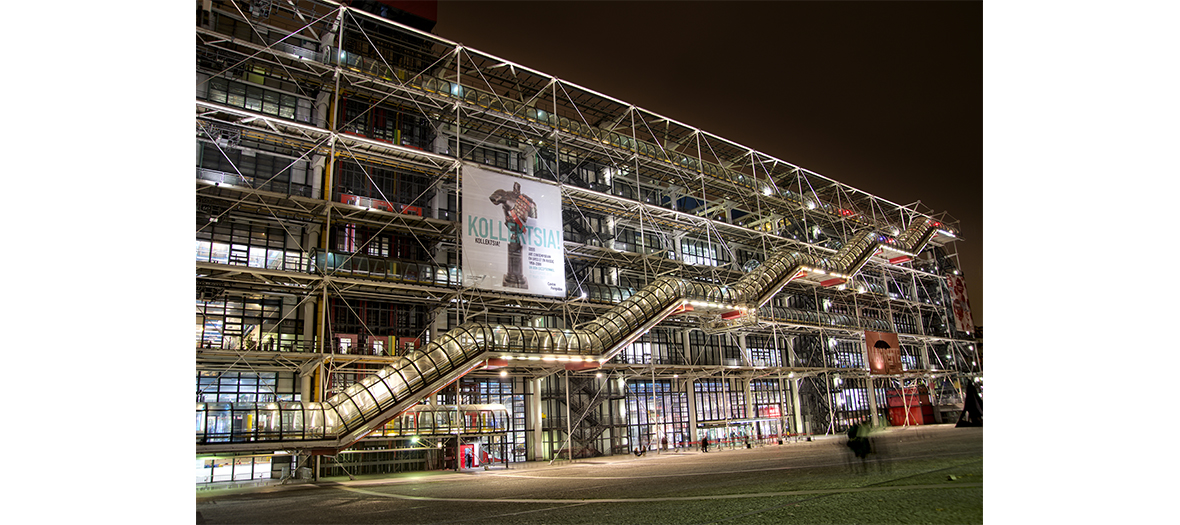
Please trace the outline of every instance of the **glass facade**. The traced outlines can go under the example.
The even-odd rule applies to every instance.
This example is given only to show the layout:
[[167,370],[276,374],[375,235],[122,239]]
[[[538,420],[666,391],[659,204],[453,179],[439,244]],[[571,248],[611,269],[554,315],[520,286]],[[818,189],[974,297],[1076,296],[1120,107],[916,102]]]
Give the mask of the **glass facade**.
[[[869,381],[863,330],[897,333],[902,368],[913,377],[942,374],[928,385],[933,404],[961,403],[961,376],[982,374],[982,360],[968,335],[955,326],[945,273],[955,271],[944,224],[914,209],[900,207],[667,119],[654,132],[646,112],[536,72],[505,68],[496,59],[367,17],[344,17],[342,27],[283,28],[284,17],[262,22],[220,9],[208,12],[198,42],[195,233],[197,385],[195,428],[205,481],[256,479],[291,468],[291,459],[257,452],[278,447],[335,451],[319,474],[384,472],[454,465],[454,447],[478,443],[490,458],[506,461],[586,457],[690,446],[703,435],[728,446],[775,440],[794,433],[837,433],[861,418],[885,413],[894,378]],[[561,184],[550,198],[561,200],[568,296],[560,301],[464,287],[461,209],[463,162]],[[461,52],[463,72],[437,67],[440,59]],[[503,407],[466,415],[468,404]],[[411,439],[454,434],[426,445]],[[341,37],[312,41],[311,32]],[[325,13],[338,6],[308,2]]]

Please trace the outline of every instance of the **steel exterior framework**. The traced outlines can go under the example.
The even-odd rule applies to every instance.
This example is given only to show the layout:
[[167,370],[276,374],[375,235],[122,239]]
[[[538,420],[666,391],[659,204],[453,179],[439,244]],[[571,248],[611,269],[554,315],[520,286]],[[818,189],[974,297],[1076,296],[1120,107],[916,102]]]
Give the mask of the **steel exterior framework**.
[[[328,1],[276,2],[265,18],[241,11],[235,3],[212,1],[206,24],[196,27],[199,83],[222,78],[252,86],[277,87],[313,109],[304,121],[255,107],[197,97],[196,140],[219,149],[276,155],[313,166],[309,195],[272,191],[265,181],[238,170],[214,173],[197,166],[198,231],[220,221],[259,221],[299,229],[299,251],[308,254],[303,272],[212,262],[196,263],[198,282],[246,294],[291,296],[315,309],[315,336],[291,354],[237,349],[197,349],[199,371],[285,370],[313,379],[307,396],[320,401],[328,396],[324,373],[392,362],[395,356],[347,356],[331,353],[328,300],[376,300],[421,305],[432,312],[423,334],[427,339],[453,325],[477,318],[519,323],[545,319],[575,327],[610,306],[573,293],[565,300],[489,292],[446,282],[417,283],[385,279],[315,264],[315,255],[326,253],[332,224],[353,224],[412,236],[443,266],[460,267],[460,224],[432,213],[422,217],[339,202],[333,193],[333,166],[338,162],[416,172],[432,180],[434,212],[445,211],[447,196],[459,203],[461,147],[489,147],[518,153],[527,166],[511,175],[556,181],[561,188],[563,210],[589,225],[592,217],[608,225],[591,230],[592,242],[564,242],[569,269],[611,269],[609,282],[594,281],[575,271],[571,280],[578,286],[640,284],[668,274],[714,283],[733,282],[745,273],[737,254],[750,253],[755,261],[786,245],[825,258],[854,236],[868,229],[895,235],[916,220],[936,219],[945,226],[932,242],[944,255],[913,254],[913,261],[890,264],[891,252],[875,255],[861,274],[836,287],[823,274],[809,274],[790,282],[781,294],[803,299],[805,307],[769,304],[745,333],[784,337],[856,340],[878,320],[897,333],[903,345],[920,348],[921,365],[887,381],[981,376],[973,338],[950,329],[934,334],[925,319],[951,326],[944,274],[954,266],[957,221],[917,204],[899,205],[678,121],[498,57]],[[437,136],[453,141],[457,150],[429,151],[345,132],[337,117],[345,97],[404,107],[419,113]],[[610,362],[600,367],[614,376],[668,379],[787,377],[819,382],[830,391],[833,376],[866,379],[869,371],[832,365],[804,366],[793,360],[775,367]],[[686,239],[712,246],[718,254],[713,264],[689,264],[680,245]],[[547,363],[518,362],[511,373],[542,378],[562,369]],[[658,239],[660,249],[632,248],[615,241],[623,230]],[[674,330],[701,329],[704,317],[674,316],[660,326]],[[554,152],[550,175],[535,172],[534,162],[542,151]],[[368,43],[369,55],[349,51],[340,41]],[[599,180],[589,184],[576,173],[589,164]],[[472,377],[495,377],[492,371],[474,371]],[[906,318],[914,328],[897,329]],[[380,50],[401,49],[395,57]]]

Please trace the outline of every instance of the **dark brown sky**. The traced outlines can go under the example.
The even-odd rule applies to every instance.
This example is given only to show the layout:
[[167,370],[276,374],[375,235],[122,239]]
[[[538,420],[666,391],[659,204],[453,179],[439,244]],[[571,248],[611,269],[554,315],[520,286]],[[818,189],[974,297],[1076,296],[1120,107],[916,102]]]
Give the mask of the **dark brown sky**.
[[961,268],[967,280],[975,324],[982,325],[983,9],[981,2],[621,2],[469,2],[440,0],[435,34],[681,121],[900,204],[918,201],[937,212],[946,212],[960,221],[962,241],[957,242]]

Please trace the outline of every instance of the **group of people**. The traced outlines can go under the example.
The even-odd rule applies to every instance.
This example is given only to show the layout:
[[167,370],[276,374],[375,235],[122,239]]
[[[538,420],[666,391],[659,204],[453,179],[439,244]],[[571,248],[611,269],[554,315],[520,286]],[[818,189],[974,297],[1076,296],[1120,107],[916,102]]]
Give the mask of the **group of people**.
[[[869,435],[873,429],[870,423],[866,421],[862,421],[853,424],[847,431],[848,440],[846,444],[851,450],[854,456],[864,462],[875,449]],[[709,450],[710,443],[707,436],[702,436],[700,442],[700,450],[706,454]],[[637,447],[633,452],[638,456],[642,456],[646,450]],[[745,437],[744,442],[746,448],[753,448],[749,437]],[[665,437],[660,443],[666,451],[667,441]],[[782,444],[781,438],[778,444]]]
[[[709,446],[709,441],[707,436],[703,436],[700,441],[701,451],[704,452],[708,452]],[[752,444],[747,436],[744,441],[745,448],[752,448]]]
[[[710,444],[709,440],[707,436],[702,436],[700,443],[700,448],[701,452],[708,452]],[[633,453],[637,456],[642,456],[646,452],[646,448],[641,447],[633,449]],[[661,447],[663,450],[667,450],[668,443],[667,438],[661,438]],[[752,444],[749,437],[745,437],[744,442],[745,448],[752,448]],[[681,449],[688,445],[682,440],[680,443]]]

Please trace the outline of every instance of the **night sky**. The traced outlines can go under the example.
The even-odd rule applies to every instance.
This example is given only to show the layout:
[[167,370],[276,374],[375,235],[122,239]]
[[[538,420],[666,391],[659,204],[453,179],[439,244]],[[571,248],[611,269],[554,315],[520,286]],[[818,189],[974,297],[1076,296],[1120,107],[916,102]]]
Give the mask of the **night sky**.
[[945,212],[960,221],[959,262],[968,284],[974,323],[983,325],[982,205],[983,175],[983,4],[974,2],[484,2],[440,1],[434,34],[577,84],[720,136],[902,205],[918,201],[935,212]]

